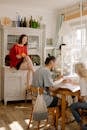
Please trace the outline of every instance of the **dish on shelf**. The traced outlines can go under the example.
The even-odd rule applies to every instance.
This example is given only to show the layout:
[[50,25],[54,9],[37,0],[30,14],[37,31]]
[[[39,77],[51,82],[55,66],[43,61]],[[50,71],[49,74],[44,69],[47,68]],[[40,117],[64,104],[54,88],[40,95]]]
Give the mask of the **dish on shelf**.
[[1,20],[1,25],[6,26],[11,26],[12,24],[12,22],[10,18],[8,17],[2,17]]

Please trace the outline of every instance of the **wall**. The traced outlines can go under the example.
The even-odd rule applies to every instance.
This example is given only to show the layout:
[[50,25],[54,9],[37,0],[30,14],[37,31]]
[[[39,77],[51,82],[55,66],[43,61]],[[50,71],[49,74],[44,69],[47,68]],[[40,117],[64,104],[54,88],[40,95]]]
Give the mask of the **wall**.
[[13,5],[0,5],[0,17],[7,16],[14,20],[15,20],[16,16],[16,12],[20,12],[18,13],[22,16],[27,16],[25,17],[30,18],[30,16],[34,16],[32,17],[37,18],[39,16],[43,16],[43,21],[42,21],[45,25],[46,23],[46,37],[48,38],[52,38],[50,37],[54,38],[55,33],[55,29],[56,25],[55,27],[56,19],[55,11],[42,9],[33,8],[29,8],[23,7],[19,5],[18,7]]

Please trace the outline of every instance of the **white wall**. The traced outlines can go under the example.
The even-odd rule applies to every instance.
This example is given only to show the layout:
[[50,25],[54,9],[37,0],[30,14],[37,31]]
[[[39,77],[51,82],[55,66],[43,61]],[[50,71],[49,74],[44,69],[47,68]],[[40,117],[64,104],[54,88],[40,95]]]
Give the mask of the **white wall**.
[[55,33],[55,29],[56,19],[55,11],[43,9],[39,9],[32,7],[34,8],[28,8],[18,5],[16,6],[12,5],[8,5],[10,4],[6,5],[4,4],[3,6],[1,3],[0,8],[0,17],[7,16],[14,20],[15,20],[16,16],[16,12],[20,12],[18,13],[22,16],[27,16],[25,17],[30,18],[30,16],[33,16],[35,18],[39,16],[43,16],[43,21],[42,21],[45,25],[46,23],[46,37],[49,38],[54,38]]

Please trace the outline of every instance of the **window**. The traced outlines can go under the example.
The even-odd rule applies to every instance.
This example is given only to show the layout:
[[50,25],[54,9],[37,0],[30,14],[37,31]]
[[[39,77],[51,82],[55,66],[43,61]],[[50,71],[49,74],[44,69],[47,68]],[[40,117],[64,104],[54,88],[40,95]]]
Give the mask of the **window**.
[[80,29],[82,28],[76,29],[75,33],[76,37],[76,43],[75,43],[77,47],[81,49],[83,47],[86,45],[86,28],[84,27],[85,28]]
[[64,41],[63,41],[68,47],[67,51],[65,53],[66,47],[62,49],[63,56],[62,60],[63,60],[62,62],[63,70],[62,70],[64,74],[65,72],[64,73],[65,68],[69,73],[69,74],[73,74],[74,72],[74,64],[78,62],[82,62],[81,61],[85,63],[87,63],[86,60],[87,62],[87,29],[86,24],[82,26],[79,24],[80,25],[76,24],[78,25],[73,26],[75,25],[72,26],[73,30],[73,31],[71,35],[69,31],[69,35],[68,33],[66,37],[65,35],[63,38]]

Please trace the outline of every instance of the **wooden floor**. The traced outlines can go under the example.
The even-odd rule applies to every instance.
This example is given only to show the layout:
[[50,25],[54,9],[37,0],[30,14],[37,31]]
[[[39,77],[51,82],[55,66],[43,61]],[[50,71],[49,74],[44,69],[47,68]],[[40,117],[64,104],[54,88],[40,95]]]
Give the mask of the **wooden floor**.
[[[7,106],[2,105],[4,104],[2,103],[0,103],[0,130],[27,130],[27,123],[29,122],[29,118],[31,110],[31,103],[15,102],[13,103],[12,101],[10,104],[9,102]],[[66,130],[79,130],[78,126],[76,122],[71,123],[66,125]],[[40,130],[46,130],[44,129],[49,130],[54,130],[54,128],[52,127],[48,127],[50,128],[44,128]],[[31,129],[34,130],[34,127],[36,124],[34,121],[31,126]],[[61,128],[57,129],[60,130],[60,129]],[[49,123],[50,125],[50,120]]]

